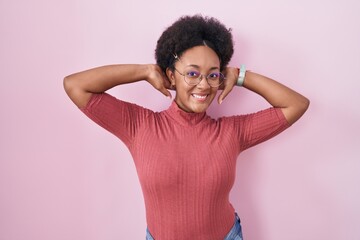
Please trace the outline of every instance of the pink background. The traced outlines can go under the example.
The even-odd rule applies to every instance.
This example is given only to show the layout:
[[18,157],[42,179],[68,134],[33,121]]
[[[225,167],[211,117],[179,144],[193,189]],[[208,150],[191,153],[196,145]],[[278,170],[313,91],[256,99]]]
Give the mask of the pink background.
[[[231,194],[231,201],[241,216],[245,238],[249,240],[325,240],[329,239],[360,240],[360,162],[360,126],[360,77],[360,7],[358,1],[256,1],[121,1],[117,0],[41,1],[0,0],[0,122],[0,240],[97,240],[144,239],[146,223],[142,194],[131,157],[125,146],[113,136],[90,121],[67,98],[62,86],[63,77],[74,72],[101,65],[116,63],[153,63],[156,41],[164,29],[181,15],[199,13],[216,17],[233,30],[236,51],[231,64],[235,66],[245,62],[249,69],[271,77],[301,92],[311,100],[310,108],[304,117],[291,128],[276,138],[245,152],[238,160],[236,183]],[[256,111],[268,106],[263,99],[241,88],[236,88],[220,107],[215,102],[208,113],[214,117]],[[166,109],[171,102],[143,81],[110,90],[117,97],[157,110]]]

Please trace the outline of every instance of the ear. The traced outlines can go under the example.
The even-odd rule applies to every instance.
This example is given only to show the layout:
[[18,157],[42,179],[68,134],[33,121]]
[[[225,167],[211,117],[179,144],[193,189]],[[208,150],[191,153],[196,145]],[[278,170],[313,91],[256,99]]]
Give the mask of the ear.
[[169,68],[166,68],[166,74],[168,78],[169,79],[172,86],[175,86],[175,75],[173,71]]

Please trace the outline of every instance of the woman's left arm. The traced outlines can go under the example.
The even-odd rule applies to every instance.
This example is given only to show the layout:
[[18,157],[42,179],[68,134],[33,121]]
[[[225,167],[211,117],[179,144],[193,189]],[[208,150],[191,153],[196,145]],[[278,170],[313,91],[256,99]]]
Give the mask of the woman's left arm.
[[[274,107],[281,108],[284,115],[290,125],[294,123],[304,114],[308,107],[310,102],[308,99],[295,91],[289,88],[274,80],[256,73],[247,70],[243,84],[243,87],[258,94],[263,97]],[[226,79],[223,92],[219,96],[219,102],[220,104],[225,97],[232,89],[235,85],[237,80],[237,68],[226,68]]]

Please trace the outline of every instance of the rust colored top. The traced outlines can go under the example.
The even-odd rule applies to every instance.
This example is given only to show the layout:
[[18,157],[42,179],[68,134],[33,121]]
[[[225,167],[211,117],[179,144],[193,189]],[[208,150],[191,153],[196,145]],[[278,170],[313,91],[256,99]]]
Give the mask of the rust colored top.
[[234,222],[234,209],[229,200],[229,194],[235,180],[236,160],[239,154],[246,149],[271,138],[286,129],[289,125],[280,108],[271,108],[252,114],[227,117],[222,117],[216,120],[204,113],[187,113],[180,109],[174,100],[167,110],[159,112],[155,112],[137,105],[119,100],[104,92],[103,94],[94,94],[85,108],[81,109],[86,115],[98,124],[112,133],[125,143],[132,155],[143,192],[145,204],[148,229],[156,240],[182,240],[186,239],[209,240],[216,240],[223,239],[230,230]]

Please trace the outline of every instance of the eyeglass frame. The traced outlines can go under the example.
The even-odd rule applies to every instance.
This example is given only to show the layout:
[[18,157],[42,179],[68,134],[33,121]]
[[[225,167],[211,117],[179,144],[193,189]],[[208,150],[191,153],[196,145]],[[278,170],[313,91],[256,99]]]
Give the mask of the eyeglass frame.
[[[206,81],[210,87],[216,88],[217,87],[221,86],[226,78],[225,78],[224,74],[219,71],[220,72],[216,72],[219,73],[221,77],[222,74],[222,79],[221,83],[216,86],[211,86],[208,80],[209,75],[214,73],[210,73],[207,75],[203,74],[199,72],[200,76],[197,78],[199,81],[198,83],[194,84],[190,84],[190,83],[186,81],[186,77],[185,73],[181,73],[180,71],[176,69],[175,64],[173,66],[176,72],[178,72],[180,75],[184,77],[184,81],[189,85],[191,86],[195,86],[201,83],[201,82],[204,76],[206,80]],[[180,58],[176,56],[174,56],[177,61],[181,62]]]

